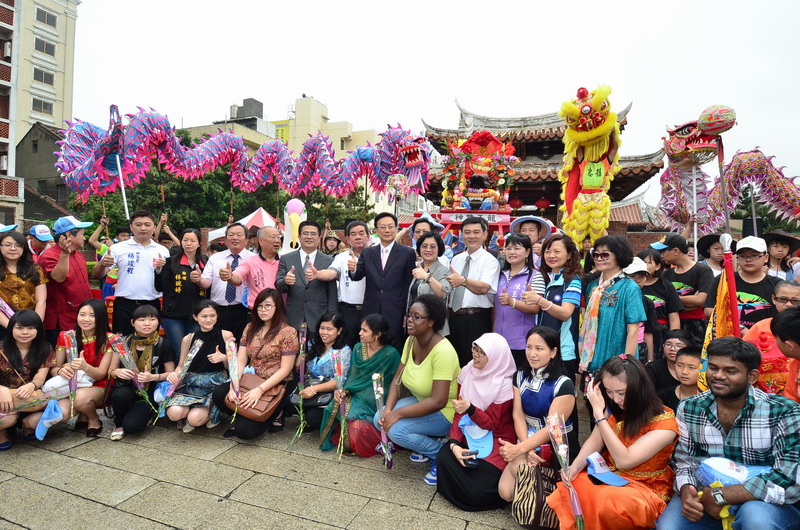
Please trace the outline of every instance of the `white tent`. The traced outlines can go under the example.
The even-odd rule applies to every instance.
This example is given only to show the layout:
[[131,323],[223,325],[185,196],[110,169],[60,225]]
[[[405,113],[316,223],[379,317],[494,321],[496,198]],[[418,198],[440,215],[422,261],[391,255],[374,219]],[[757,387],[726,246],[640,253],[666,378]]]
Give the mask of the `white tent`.
[[[250,227],[255,226],[259,228],[266,226],[273,227],[278,226],[277,220],[261,207],[259,208],[243,218],[237,221],[249,229]],[[225,236],[225,231],[227,227],[223,225],[223,227],[213,230],[208,233],[208,241],[210,242]]]

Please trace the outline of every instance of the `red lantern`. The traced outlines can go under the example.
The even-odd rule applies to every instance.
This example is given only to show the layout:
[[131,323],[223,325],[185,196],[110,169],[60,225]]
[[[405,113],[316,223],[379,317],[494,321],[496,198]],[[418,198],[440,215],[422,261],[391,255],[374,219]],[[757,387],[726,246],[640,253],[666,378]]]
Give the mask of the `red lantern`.
[[508,204],[515,210],[520,208],[524,205],[524,201],[518,197],[514,197],[516,198],[511,199]]
[[544,210],[550,207],[551,203],[549,199],[544,198],[543,198],[536,200],[535,205],[539,210]]

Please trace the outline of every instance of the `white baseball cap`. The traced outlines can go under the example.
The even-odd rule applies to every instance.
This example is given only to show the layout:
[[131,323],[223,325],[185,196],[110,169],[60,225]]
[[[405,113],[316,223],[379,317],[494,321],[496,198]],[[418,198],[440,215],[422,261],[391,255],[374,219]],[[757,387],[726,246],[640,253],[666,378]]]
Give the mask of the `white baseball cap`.
[[737,254],[746,249],[751,249],[763,253],[767,253],[767,245],[765,240],[759,237],[751,236],[747,236],[742,239],[738,242],[736,246],[736,250]]

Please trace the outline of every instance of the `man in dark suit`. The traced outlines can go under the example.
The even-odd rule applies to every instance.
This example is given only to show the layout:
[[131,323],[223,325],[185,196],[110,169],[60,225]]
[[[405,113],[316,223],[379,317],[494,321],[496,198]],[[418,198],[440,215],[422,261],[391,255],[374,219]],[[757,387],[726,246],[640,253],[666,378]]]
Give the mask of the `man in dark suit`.
[[338,310],[336,281],[307,280],[306,269],[325,269],[331,265],[333,258],[318,251],[321,235],[321,226],[313,221],[303,221],[299,226],[300,248],[281,257],[278,269],[275,285],[280,292],[288,293],[287,302],[287,316],[289,324],[298,329],[305,321],[310,331],[316,330],[320,317],[327,312]]
[[398,225],[397,218],[389,212],[382,212],[375,217],[375,224],[381,244],[364,249],[359,258],[352,257],[348,263],[350,279],[357,281],[366,278],[363,312],[364,316],[376,313],[382,314],[388,322],[396,344],[402,347],[404,333],[403,326],[409,288],[412,280],[412,272],[416,265],[416,252],[410,248],[394,242]]

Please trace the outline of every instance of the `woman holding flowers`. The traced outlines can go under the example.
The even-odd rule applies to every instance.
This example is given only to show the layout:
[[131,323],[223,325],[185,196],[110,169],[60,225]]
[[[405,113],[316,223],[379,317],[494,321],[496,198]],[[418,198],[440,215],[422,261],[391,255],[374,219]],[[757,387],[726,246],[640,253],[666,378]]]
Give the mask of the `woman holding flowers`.
[[[575,387],[572,378],[564,374],[560,351],[559,334],[550,327],[540,326],[529,330],[526,340],[526,358],[529,366],[518,371],[513,378],[513,418],[515,435],[501,441],[500,456],[509,464],[504,470],[498,486],[500,496],[510,502],[515,490],[518,466],[523,465],[540,465],[550,469],[558,469],[557,460],[548,460],[546,452],[542,453],[542,447],[551,443],[546,418],[555,414],[565,417],[565,430],[571,458],[575,456],[579,449]],[[549,478],[556,478],[557,474],[554,470]],[[515,438],[518,443],[511,443]]]
[[189,351],[196,340],[201,340],[202,344],[190,364],[183,380],[179,381],[177,372],[168,373],[167,379],[171,384],[181,383],[172,397],[166,410],[167,416],[173,421],[186,420],[182,431],[187,433],[203,425],[212,428],[218,426],[220,410],[212,402],[212,392],[227,379],[227,361],[225,341],[234,335],[229,331],[220,329],[218,325],[218,306],[209,299],[203,299],[193,307],[193,316],[199,325],[199,330],[184,337],[181,344],[181,354],[178,366],[183,366]]
[[[457,397],[457,378],[460,371],[458,357],[451,343],[439,334],[446,319],[446,308],[440,297],[430,294],[419,296],[409,310],[405,325],[410,338],[406,340],[399,367],[388,390],[384,411],[377,411],[374,420],[375,426],[384,428],[392,442],[413,451],[412,461],[421,462],[431,461],[429,473],[425,477],[425,483],[436,486],[437,474],[436,457],[443,444],[439,439],[448,435],[455,412],[452,400]],[[400,384],[410,392],[411,396],[400,399]]]
[[[166,380],[167,374],[175,370],[175,354],[169,342],[159,336],[160,315],[158,310],[150,305],[141,305],[133,312],[132,321],[134,333],[124,339],[127,346],[136,364],[137,370],[133,371],[122,366],[118,354],[112,361],[110,376],[116,379],[114,389],[111,396],[111,404],[114,411],[114,421],[115,427],[110,436],[111,440],[120,440],[127,434],[134,434],[142,431],[151,419],[154,412],[150,404],[155,402],[153,397],[157,383]],[[149,404],[137,390],[134,379],[143,384],[145,390],[150,397]]]
[[[8,322],[8,332],[0,344],[0,418],[0,451],[10,450],[12,443],[8,434],[8,429],[13,427],[19,418],[20,413],[14,410],[14,402],[24,402],[31,399],[44,383],[49,370],[56,365],[56,357],[50,345],[46,342],[42,320],[36,313],[30,310],[23,310],[14,314]],[[34,422],[27,417],[23,419],[23,435],[25,439],[33,439],[38,416]],[[46,403],[24,410],[27,411],[43,409]]]
[[[578,495],[587,528],[612,528],[617,529],[652,528],[672,494],[674,471],[668,466],[679,428],[672,410],[663,406],[641,363],[632,355],[613,356],[604,363],[587,390],[588,399],[592,408],[595,428],[569,467],[567,474]],[[600,453],[610,470],[629,482],[622,486],[596,485],[583,470],[587,465],[587,458],[594,453]],[[568,489],[561,482],[547,500],[558,516],[562,528],[574,528],[575,518],[570,502]]]
[[[0,241],[0,297],[14,312],[26,309],[34,310],[43,320],[47,296],[47,277],[39,266],[34,263],[33,256],[27,242],[22,234],[13,231],[4,233]],[[8,325],[9,316],[0,311],[0,333],[4,332]]]
[[[516,370],[516,365],[505,337],[495,333],[486,333],[473,342],[472,359],[462,370],[458,380],[460,385],[459,398],[453,401],[455,413],[450,433],[450,439],[437,455],[438,471],[437,492],[457,507],[467,511],[489,510],[503,507],[507,502],[498,495],[498,483],[507,464],[499,452],[502,441],[514,439],[514,427],[511,413],[513,400],[512,376]],[[492,436],[485,443],[479,443],[488,434]],[[475,455],[464,454],[471,451],[478,451]]]
[[224,436],[229,437],[235,436],[241,439],[251,439],[261,435],[266,431],[277,432],[283,428],[285,420],[285,408],[293,381],[293,369],[299,349],[298,332],[288,324],[282,295],[276,289],[266,288],[259,293],[254,302],[254,310],[250,321],[243,332],[238,354],[238,373],[242,374],[249,361],[257,376],[265,381],[249,391],[236,395],[229,382],[220,384],[214,389],[214,403],[223,411],[232,415],[236,412],[230,409],[225,402],[226,394],[230,401],[244,408],[254,405],[264,393],[279,385],[287,386],[287,391],[283,403],[279,404],[274,414],[264,422],[259,422],[237,415],[233,427],[227,431]]
[[388,321],[381,314],[371,314],[362,320],[359,335],[360,342],[356,344],[350,360],[350,365],[343,388],[334,394],[334,401],[327,406],[323,413],[320,447],[324,452],[337,447],[342,430],[339,425],[337,415],[341,402],[345,401],[345,412],[347,419],[347,427],[345,431],[344,449],[363,457],[370,457],[378,454],[376,448],[381,440],[379,431],[371,424],[377,410],[373,382],[373,374],[380,373],[387,382],[394,375],[400,360],[400,355],[392,345],[393,339],[390,332]]
[[351,348],[345,344],[344,327],[344,320],[341,315],[336,312],[328,312],[321,317],[316,332],[316,337],[309,343],[307,364],[308,370],[306,374],[312,379],[302,382],[306,386],[298,393],[303,397],[304,411],[307,427],[310,431],[319,429],[322,422],[324,407],[313,406],[307,404],[320,394],[331,393],[336,390],[335,369],[332,353],[336,350],[339,354],[344,375],[348,373],[351,361]]

